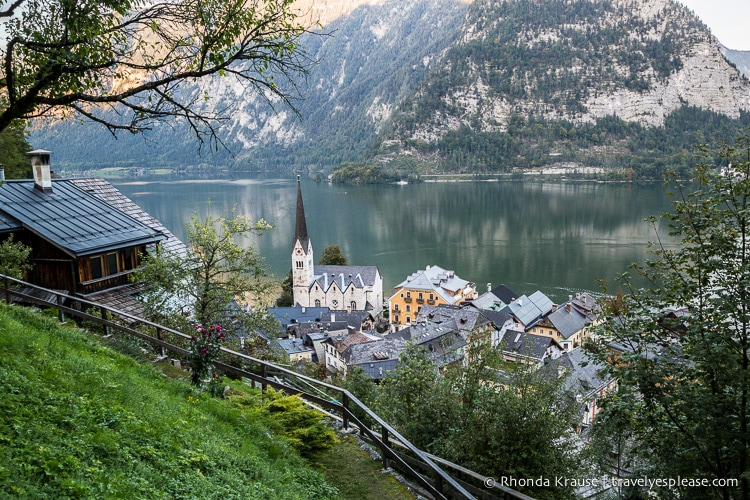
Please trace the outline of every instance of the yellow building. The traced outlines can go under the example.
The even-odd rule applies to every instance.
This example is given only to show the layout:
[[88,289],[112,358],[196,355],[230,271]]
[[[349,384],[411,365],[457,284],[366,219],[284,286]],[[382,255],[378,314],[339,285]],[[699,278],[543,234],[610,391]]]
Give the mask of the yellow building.
[[476,285],[455,275],[454,271],[446,270],[438,266],[428,266],[425,270],[418,271],[412,274],[404,281],[394,288],[395,292],[389,299],[390,324],[400,326],[407,326],[412,324],[423,305],[437,305],[442,304],[457,305],[464,301],[476,298]]

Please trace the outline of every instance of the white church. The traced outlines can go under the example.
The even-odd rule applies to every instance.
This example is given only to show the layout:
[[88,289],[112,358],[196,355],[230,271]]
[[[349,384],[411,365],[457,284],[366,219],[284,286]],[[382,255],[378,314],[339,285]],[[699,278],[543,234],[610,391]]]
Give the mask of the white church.
[[371,313],[373,317],[378,317],[382,313],[383,301],[383,281],[377,266],[343,266],[314,264],[313,248],[307,230],[299,177],[298,178],[295,237],[292,252],[293,297],[295,304],[308,307],[327,307],[332,310],[347,311],[363,310]]

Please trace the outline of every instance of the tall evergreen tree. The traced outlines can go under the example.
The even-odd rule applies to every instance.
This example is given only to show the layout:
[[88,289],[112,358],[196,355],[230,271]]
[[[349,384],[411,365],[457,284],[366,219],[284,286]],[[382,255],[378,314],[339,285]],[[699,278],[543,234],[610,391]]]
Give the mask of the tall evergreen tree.
[[[601,330],[598,355],[625,390],[636,395],[604,408],[605,417],[610,411],[628,415],[636,424],[632,431],[634,437],[632,453],[638,466],[652,477],[679,478],[708,481],[708,486],[697,488],[685,483],[660,490],[662,498],[750,498],[750,299],[750,135],[743,135],[732,145],[720,145],[718,155],[729,168],[720,174],[706,164],[698,165],[695,180],[698,189],[687,194],[679,184],[673,213],[663,215],[670,223],[670,234],[681,240],[676,247],[668,246],[662,239],[650,249],[652,258],[635,270],[650,281],[648,288],[636,288],[627,276],[624,280],[625,294],[618,305],[618,315],[610,318]],[[613,341],[621,347],[615,356],[609,348]]]

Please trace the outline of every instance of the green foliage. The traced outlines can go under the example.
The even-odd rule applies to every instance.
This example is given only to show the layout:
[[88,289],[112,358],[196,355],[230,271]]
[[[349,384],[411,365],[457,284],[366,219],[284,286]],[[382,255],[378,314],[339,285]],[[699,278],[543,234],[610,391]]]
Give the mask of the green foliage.
[[347,266],[347,259],[343,254],[339,246],[334,244],[326,247],[321,255],[320,264],[325,265],[336,265]]
[[23,126],[11,126],[0,132],[0,163],[5,167],[5,175],[7,179],[27,179],[32,177],[31,165],[25,153],[33,149],[27,141],[26,130]]
[[[482,342],[473,343],[467,358],[474,360],[467,366],[452,364],[441,377],[436,377],[436,370],[425,350],[414,346],[407,348],[399,359],[398,368],[383,381],[377,401],[377,410],[412,442],[428,451],[490,477],[538,478],[573,477],[580,469],[574,442],[570,435],[578,417],[577,405],[562,388],[560,380],[552,379],[526,365],[513,365],[513,370],[501,371],[508,366],[501,358],[499,351]],[[550,487],[529,487],[523,491],[535,498],[557,498],[573,496],[573,489],[551,484]]]
[[[194,214],[188,226],[188,243],[190,251],[187,257],[161,252],[145,256],[142,266],[136,271],[134,279],[151,284],[152,288],[145,294],[145,305],[149,314],[192,335],[191,324],[210,325],[220,323],[228,334],[243,328],[277,330],[264,309],[257,307],[256,315],[244,315],[233,307],[235,298],[248,294],[260,298],[265,297],[273,285],[267,274],[265,265],[253,246],[244,247],[237,241],[240,237],[250,234],[260,234],[269,229],[269,225],[263,220],[253,222],[246,217],[232,212],[229,217],[215,218],[208,214],[201,220]],[[251,324],[243,324],[246,319]]]
[[206,387],[212,396],[223,397],[224,395],[221,377],[215,372],[213,364],[220,354],[221,345],[225,339],[225,335],[222,330],[220,325],[211,325],[207,328],[200,325],[196,325],[194,333],[190,340],[189,355],[189,359],[191,371],[191,383],[197,387]]
[[[650,260],[634,269],[649,280],[649,288],[636,289],[626,274],[623,281],[624,295],[618,303],[619,315],[606,322],[600,333],[601,345],[596,351],[624,390],[638,397],[617,398],[616,404],[605,405],[605,413],[615,418],[624,413],[634,422],[632,455],[650,476],[731,479],[740,479],[741,487],[723,486],[697,489],[683,488],[658,491],[662,497],[701,498],[748,498],[750,488],[747,472],[749,466],[750,378],[750,257],[750,136],[744,134],[733,144],[723,144],[715,151],[706,151],[707,162],[699,165],[694,178],[695,191],[688,192],[675,180],[676,197],[673,213],[663,215],[670,224],[670,234],[680,239],[679,247],[667,247],[657,242],[650,247]],[[719,175],[712,166],[714,156],[731,167],[725,175]],[[611,340],[628,348],[615,358],[606,347]]]
[[249,87],[266,92],[286,102],[291,98],[276,81],[305,72],[305,58],[298,46],[298,37],[307,30],[297,21],[290,0],[269,0],[260,9],[249,0],[207,0],[200,2],[171,2],[162,4],[140,1],[107,0],[83,5],[62,0],[28,0],[8,5],[0,22],[3,34],[2,55],[5,65],[0,87],[0,132],[20,119],[42,116],[53,118],[76,116],[103,125],[112,133],[122,130],[137,132],[148,130],[153,122],[180,116],[201,142],[206,135],[213,139],[213,122],[219,117],[216,112],[202,108],[191,92],[182,92],[181,83],[216,74],[222,76],[229,73]]
[[276,302],[276,307],[289,307],[294,305],[293,290],[293,278],[291,268],[287,275],[281,283],[282,291]]
[[309,469],[286,438],[272,436],[276,417],[285,413],[256,412],[251,409],[264,404],[259,393],[248,391],[234,401],[214,399],[194,390],[189,384],[164,378],[151,364],[143,365],[100,345],[95,336],[59,326],[55,320],[22,308],[0,304],[0,348],[4,354],[0,362],[0,496],[6,498],[197,498],[310,499],[336,498],[336,491],[325,482],[322,475]]
[[333,169],[331,179],[333,183],[356,184],[373,184],[392,183],[401,180],[401,176],[395,173],[388,172],[382,165],[365,165],[346,162]]
[[299,396],[288,396],[270,389],[264,394],[264,400],[260,409],[270,417],[275,432],[282,436],[305,457],[312,457],[333,447],[336,443],[336,434],[322,419],[323,415],[318,411],[308,407]]
[[26,272],[32,269],[32,267],[28,260],[32,250],[21,242],[15,242],[12,234],[0,243],[0,273],[18,279],[24,279]]

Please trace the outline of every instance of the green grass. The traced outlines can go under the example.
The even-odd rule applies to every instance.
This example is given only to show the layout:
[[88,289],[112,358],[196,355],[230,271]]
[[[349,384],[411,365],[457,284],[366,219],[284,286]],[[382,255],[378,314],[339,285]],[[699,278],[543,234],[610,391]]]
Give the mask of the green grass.
[[316,457],[313,461],[314,467],[324,473],[328,482],[336,487],[339,491],[339,498],[350,500],[412,500],[417,497],[410,492],[405,485],[389,474],[383,474],[381,470],[383,466],[381,461],[372,460],[367,453],[359,447],[358,440],[354,435],[349,434],[343,436],[332,450]]
[[300,456],[291,439],[285,438],[276,421],[284,409],[277,396],[274,403],[280,410],[270,410],[256,391],[234,391],[229,400],[212,399],[183,381],[168,379],[160,371],[102,345],[96,336],[59,326],[55,319],[23,308],[0,304],[0,489],[0,498],[126,498],[130,499],[189,498],[288,499],[337,498],[336,490]]

